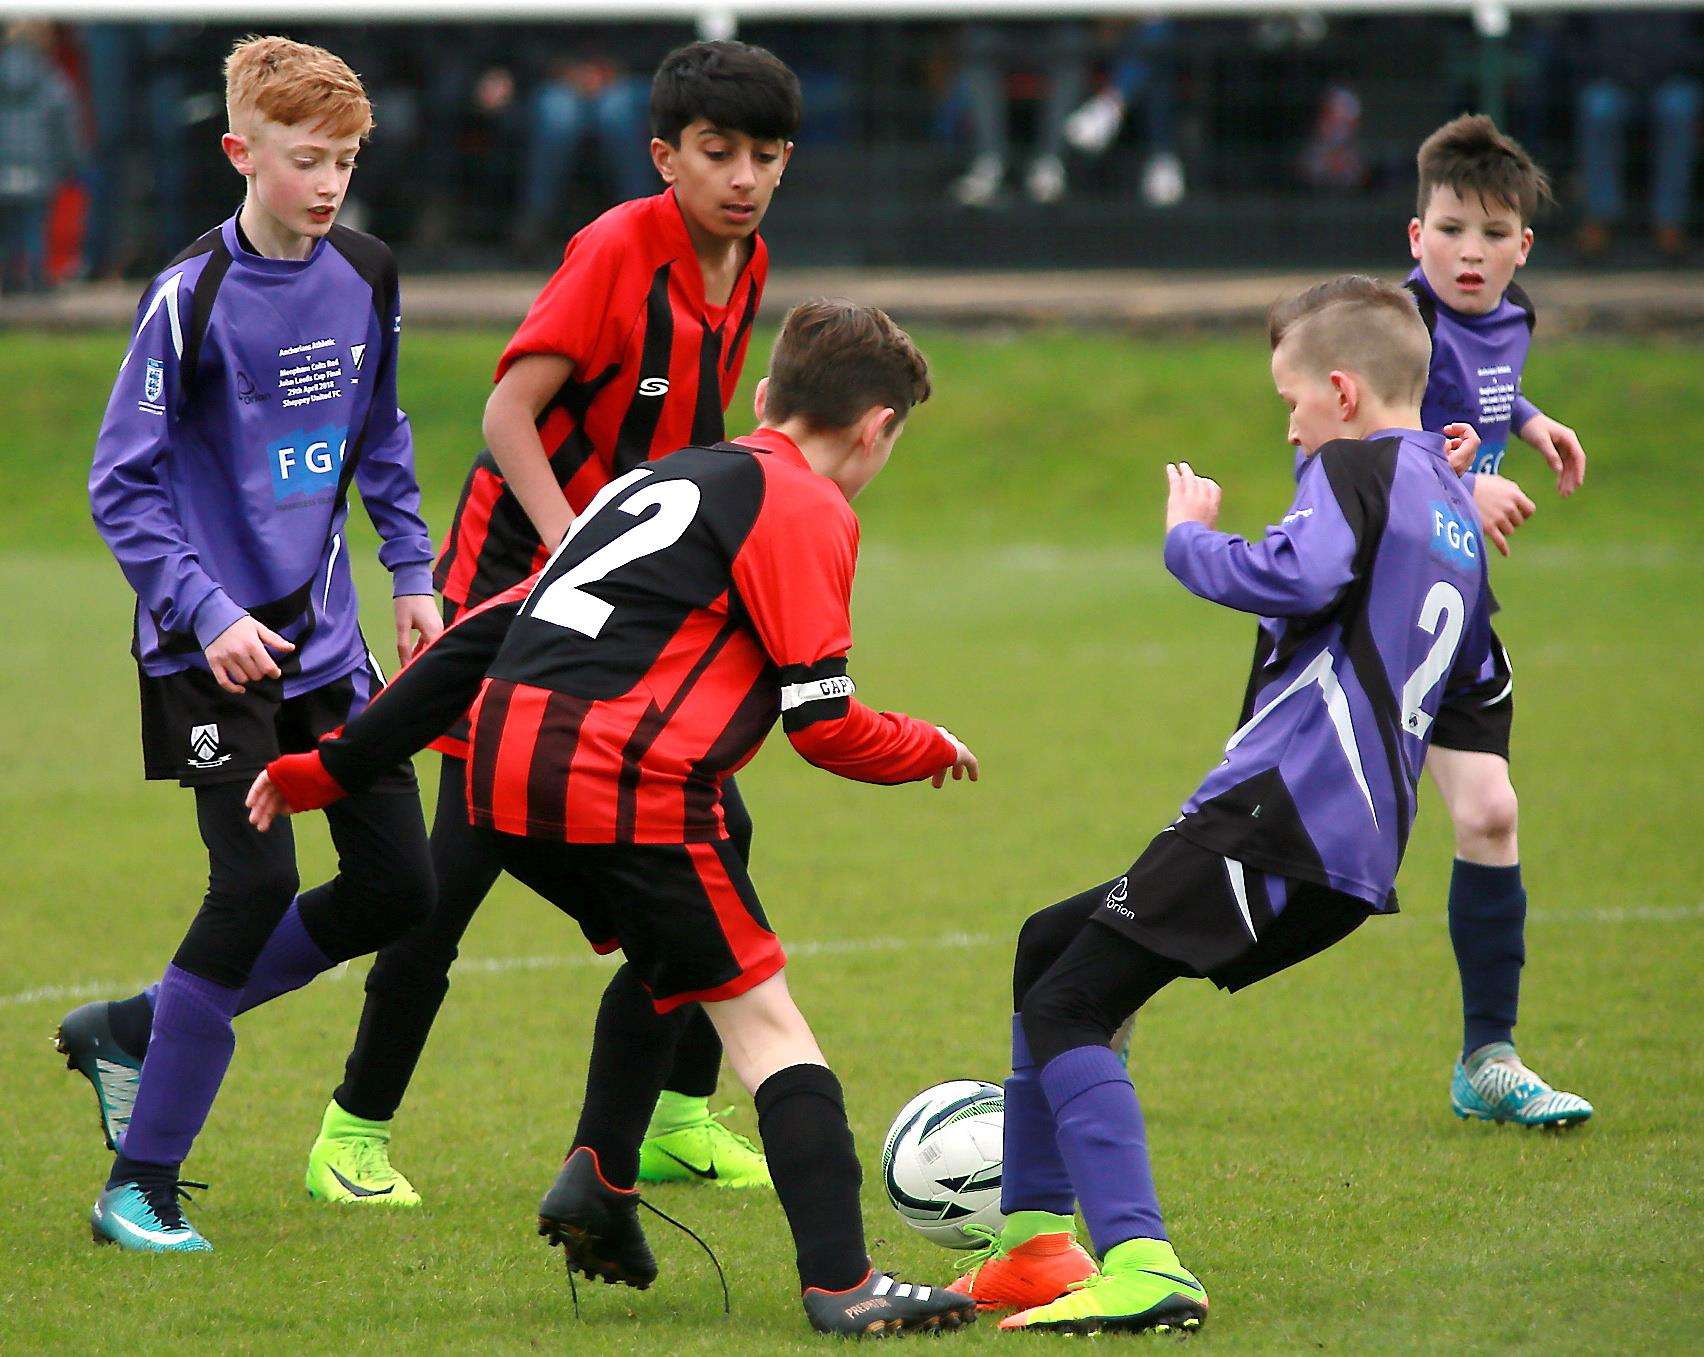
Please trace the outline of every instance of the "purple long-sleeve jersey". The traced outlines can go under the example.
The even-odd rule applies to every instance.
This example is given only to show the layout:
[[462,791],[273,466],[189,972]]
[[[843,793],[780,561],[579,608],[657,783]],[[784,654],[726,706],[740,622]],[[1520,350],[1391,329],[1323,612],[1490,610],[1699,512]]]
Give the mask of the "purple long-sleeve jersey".
[[392,573],[395,594],[430,594],[431,543],[420,511],[409,423],[397,404],[396,373],[401,315],[394,260],[380,240],[337,226],[302,260],[268,259],[250,249],[233,217],[186,249],[148,287],[100,429],[89,485],[94,521],[138,596],[134,652],[144,672],[155,677],[206,664],[202,649],[246,612],[296,644],[296,652],[280,660],[286,696],[306,692],[362,667],[366,660],[344,532],[351,480],[382,540],[380,559]]
[[1189,522],[1172,529],[1165,541],[1165,565],[1192,593],[1261,618],[1259,640],[1240,726],[1226,745],[1225,758],[1185,803],[1174,831],[1194,843],[1268,873],[1327,886],[1387,911],[1396,909],[1394,882],[1415,812],[1417,784],[1444,691],[1468,683],[1489,657],[1488,593],[1478,520],[1471,498],[1446,460],[1441,435],[1388,429],[1361,440],[1330,441],[1300,466],[1296,498],[1284,518],[1253,542]]
[[1536,316],[1530,299],[1519,285],[1511,283],[1495,308],[1484,315],[1471,315],[1455,310],[1440,300],[1417,266],[1406,282],[1432,335],[1433,347],[1427,385],[1422,404],[1422,426],[1436,433],[1452,422],[1470,423],[1483,441],[1468,472],[1498,472],[1510,440],[1540,409],[1521,393],[1521,380]]

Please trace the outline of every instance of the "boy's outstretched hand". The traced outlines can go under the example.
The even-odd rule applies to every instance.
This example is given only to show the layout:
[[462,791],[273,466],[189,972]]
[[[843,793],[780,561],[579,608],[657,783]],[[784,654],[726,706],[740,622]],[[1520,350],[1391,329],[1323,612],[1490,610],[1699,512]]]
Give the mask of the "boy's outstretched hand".
[[1214,480],[1196,475],[1187,462],[1166,465],[1169,490],[1166,512],[1166,532],[1185,522],[1198,522],[1210,528],[1215,526],[1221,502],[1221,489]]
[[393,600],[399,662],[406,666],[418,651],[431,644],[444,630],[443,621],[430,595],[400,595]]
[[979,780],[979,761],[964,743],[943,726],[937,726],[937,730],[953,745],[956,754],[955,763],[939,770],[931,778],[931,785],[937,789],[942,788],[949,772],[954,780],[961,780],[967,775],[972,782]]
[[249,812],[249,822],[259,831],[266,832],[277,817],[291,814],[290,808],[284,797],[272,781],[267,771],[261,770],[244,799]]
[[1513,480],[1491,473],[1480,473],[1475,478],[1473,496],[1480,516],[1482,533],[1506,558],[1509,554],[1508,535],[1523,524],[1535,511],[1536,506]]
[[1582,485],[1586,470],[1586,457],[1577,435],[1571,428],[1541,413],[1533,416],[1518,431],[1518,435],[1537,450],[1556,474],[1558,494],[1566,498]]

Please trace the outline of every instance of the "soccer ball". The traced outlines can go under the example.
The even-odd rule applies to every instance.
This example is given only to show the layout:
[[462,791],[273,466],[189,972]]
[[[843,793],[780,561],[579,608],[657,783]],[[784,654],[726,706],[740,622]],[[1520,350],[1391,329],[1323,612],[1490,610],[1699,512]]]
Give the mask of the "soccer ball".
[[966,1233],[962,1227],[971,1223],[999,1231],[1004,1221],[1000,1206],[1003,1154],[1003,1091],[1001,1086],[978,1080],[953,1080],[925,1089],[904,1106],[885,1137],[882,1163],[885,1186],[892,1205],[905,1222],[934,1243],[959,1250],[978,1246],[985,1241]]

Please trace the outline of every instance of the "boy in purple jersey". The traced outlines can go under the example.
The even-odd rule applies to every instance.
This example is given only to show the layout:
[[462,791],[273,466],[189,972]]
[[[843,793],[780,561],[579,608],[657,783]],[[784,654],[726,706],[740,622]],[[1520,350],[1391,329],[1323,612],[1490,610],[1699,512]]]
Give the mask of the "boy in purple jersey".
[[98,1067],[122,1058],[121,1027],[152,1028],[128,1121],[101,1099],[118,1153],[91,1217],[96,1240],[143,1252],[205,1251],[211,1246],[182,1216],[180,1171],[234,1053],[233,1017],[395,937],[430,910],[435,886],[413,773],[402,763],[330,821],[340,874],[299,895],[292,838],[255,832],[243,805],[246,783],[280,753],[304,750],[360,712],[382,680],[361,636],[344,530],[352,482],[383,541],[379,558],[393,574],[399,661],[442,631],[431,597],[431,542],[420,516],[408,421],[397,405],[398,286],[393,258],[381,241],[333,224],[373,118],[358,77],[327,51],[271,36],[239,42],[227,60],[228,158],[249,183],[241,210],[189,247],[150,284],[99,435],[89,487],[95,522],[138,596],[133,650],[140,669],[145,776],[191,786],[211,870],[205,899],[154,994],[78,1010],[61,1029],[61,1050],[103,1090]]
[[[1520,390],[1534,317],[1532,303],[1513,278],[1533,245],[1532,218],[1549,191],[1545,176],[1525,151],[1484,116],[1463,116],[1437,129],[1419,149],[1418,215],[1408,224],[1411,254],[1418,263],[1408,281],[1434,340],[1422,415],[1422,427],[1439,431],[1458,421],[1473,425],[1482,441],[1466,477],[1481,514],[1486,535],[1507,555],[1503,532],[1530,513],[1533,506],[1499,472],[1511,430],[1538,450],[1555,472],[1560,495],[1572,495],[1585,477],[1585,456],[1575,432],[1539,410]],[[1584,1122],[1594,1109],[1580,1096],[1553,1089],[1519,1060],[1513,1042],[1523,961],[1526,905],[1517,842],[1517,805],[1509,763],[1513,700],[1511,667],[1500,643],[1493,643],[1491,664],[1474,685],[1451,695],[1439,717],[1427,766],[1450,812],[1457,846],[1448,903],[1449,928],[1463,996],[1464,1038],[1451,1080],[1451,1105],[1458,1117],[1559,1128]]]
[[[1240,727],[1229,737],[1223,759],[1127,872],[1032,916],[1021,930],[1014,967],[1013,1071],[1005,1086],[1003,1228],[967,1276],[952,1285],[989,1307],[1026,1307],[1001,1327],[1068,1332],[1196,1328],[1207,1315],[1207,1294],[1167,1241],[1149,1166],[1143,1120],[1124,1061],[1108,1044],[1125,1020],[1176,977],[1205,977],[1233,991],[1277,972],[1344,938],[1370,915],[1396,911],[1394,882],[1415,812],[1417,784],[1444,692],[1477,675],[1489,654],[1488,591],[1476,514],[1440,435],[1418,430],[1430,345],[1411,297],[1393,285],[1353,275],[1314,288],[1272,310],[1273,381],[1290,411],[1289,440],[1302,450],[1296,498],[1282,519],[1255,542],[1215,531],[1220,489],[1182,463],[1169,467],[1165,565],[1192,593],[1258,617],[1260,641]],[[1080,1204],[1101,1268],[1074,1240],[1073,1206]]]

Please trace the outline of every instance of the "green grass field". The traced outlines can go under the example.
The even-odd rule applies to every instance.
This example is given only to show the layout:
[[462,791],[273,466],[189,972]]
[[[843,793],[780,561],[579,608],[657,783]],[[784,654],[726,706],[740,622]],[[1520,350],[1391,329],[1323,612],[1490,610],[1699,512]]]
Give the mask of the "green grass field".
[[[1442,906],[1451,856],[1447,823],[1429,791],[1401,881],[1405,909],[1323,957],[1235,998],[1181,984],[1154,1001],[1138,1026],[1133,1064],[1173,1237],[1214,1298],[1206,1351],[1695,1351],[1704,1329],[1700,1206],[1701,737],[1697,449],[1704,440],[1699,348],[1583,341],[1537,347],[1528,390],[1579,429],[1594,460],[1584,493],[1560,504],[1533,456],[1510,459],[1542,506],[1496,579],[1519,681],[1516,763],[1531,917],[1521,1039],[1532,1064],[1597,1103],[1598,1119],[1565,1138],[1455,1122],[1445,1096],[1459,1007]],[[709,1238],[730,1270],[735,1314],[724,1323],[713,1275],[690,1240],[653,1229],[665,1274],[650,1293],[586,1289],[575,1320],[559,1261],[531,1231],[578,1106],[590,1017],[606,972],[557,913],[505,882],[474,924],[444,1013],[398,1124],[396,1159],[428,1197],[414,1213],[329,1209],[306,1201],[300,1172],[359,1013],[361,962],[244,1021],[234,1069],[187,1171],[214,1184],[192,1215],[219,1248],[211,1258],[144,1260],[91,1246],[85,1216],[107,1168],[88,1091],[47,1044],[66,1009],[159,976],[199,897],[206,869],[183,792],[140,780],[126,587],[88,523],[82,484],[122,335],[1,339],[0,505],[0,854],[8,879],[0,946],[0,1351],[764,1352],[821,1350],[796,1307],[790,1246],[774,1199],[693,1188],[655,1194]],[[949,723],[984,759],[981,785],[876,790],[813,771],[776,738],[740,781],[758,824],[754,876],[792,957],[792,986],[844,1081],[863,1158],[868,1232],[877,1258],[926,1279],[949,1281],[957,1259],[911,1235],[887,1207],[873,1171],[886,1123],[913,1091],[944,1078],[1004,1074],[1011,939],[1027,912],[1121,870],[1216,759],[1241,697],[1252,624],[1185,595],[1158,563],[1164,460],[1184,456],[1225,483],[1228,527],[1256,531],[1287,503],[1288,456],[1259,341],[1132,342],[1062,333],[999,339],[924,333],[938,391],[865,501],[854,673],[868,699]],[[404,351],[404,383],[433,530],[441,532],[466,465],[500,334],[417,334]],[[986,1325],[948,1341],[958,1350],[1040,1347]],[[330,869],[323,826],[303,823],[304,881]],[[371,637],[389,637],[385,592],[364,549]],[[725,1079],[736,1127],[754,1129],[749,1099]]]

